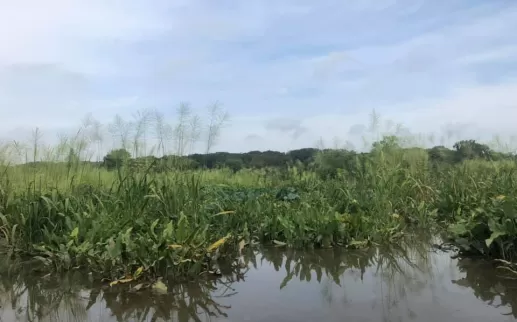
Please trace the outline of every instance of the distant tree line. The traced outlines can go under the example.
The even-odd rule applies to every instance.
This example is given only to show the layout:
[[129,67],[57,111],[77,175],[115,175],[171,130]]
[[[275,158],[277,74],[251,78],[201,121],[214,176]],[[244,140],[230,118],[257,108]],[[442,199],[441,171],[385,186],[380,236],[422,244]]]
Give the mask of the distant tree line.
[[253,151],[242,153],[219,152],[202,154],[193,154],[185,156],[177,156],[171,155],[160,157],[151,156],[136,158],[131,158],[131,154],[124,149],[113,150],[104,157],[103,161],[97,165],[111,170],[124,165],[136,168],[148,168],[154,171],[166,171],[171,168],[182,169],[206,169],[227,168],[237,171],[244,169],[279,168],[295,165],[309,169],[315,169],[332,174],[336,169],[354,167],[359,158],[368,158],[373,153],[395,149],[404,152],[427,153],[429,162],[435,165],[451,165],[467,160],[477,159],[490,160],[516,159],[514,154],[493,151],[487,145],[479,143],[474,140],[465,140],[455,143],[452,149],[442,146],[436,146],[428,149],[418,148],[400,148],[396,137],[386,137],[382,140],[374,143],[370,152],[359,152],[342,149],[326,149],[306,148],[294,150],[285,153],[276,151]]

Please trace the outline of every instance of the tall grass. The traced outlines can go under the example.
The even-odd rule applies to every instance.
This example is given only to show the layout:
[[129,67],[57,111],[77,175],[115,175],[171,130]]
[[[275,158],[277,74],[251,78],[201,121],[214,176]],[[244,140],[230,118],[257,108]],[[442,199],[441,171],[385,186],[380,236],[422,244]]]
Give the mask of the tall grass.
[[[513,258],[517,233],[515,225],[515,185],[517,181],[515,161],[469,161],[442,168],[434,167],[423,149],[403,149],[389,136],[375,144],[368,155],[355,155],[346,166],[332,164],[332,152],[324,152],[315,160],[319,168],[335,170],[328,176],[295,166],[285,170],[242,170],[235,173],[227,169],[153,172],[151,163],[138,171],[125,166],[112,171],[80,161],[93,153],[91,148],[101,146],[98,123],[89,119],[77,135],[70,140],[63,138],[57,146],[41,148],[41,134],[35,131],[31,145],[24,148],[18,143],[4,146],[0,172],[0,233],[3,239],[2,245],[7,255],[36,260],[47,269],[67,270],[75,268],[87,269],[97,277],[123,281],[167,275],[176,278],[195,277],[202,273],[217,272],[218,261],[223,258],[237,266],[239,253],[243,247],[257,243],[299,247],[361,247],[369,244],[394,241],[407,233],[407,227],[448,228],[452,238],[466,250],[474,250],[494,257]],[[133,148],[133,156],[139,156],[154,151],[183,155],[201,137],[199,116],[194,117],[184,104],[178,111],[182,125],[168,125],[160,114],[148,111],[138,114],[134,123],[117,117],[109,129],[119,146]],[[203,148],[208,152],[217,141],[220,129],[229,118],[215,107],[211,108],[206,133],[207,143]],[[154,114],[157,141],[156,149],[145,143]],[[168,140],[172,141],[176,151],[170,152]],[[26,164],[15,164],[24,154]]]
[[[13,254],[33,256],[50,266],[60,269],[83,267],[111,279],[133,273],[141,266],[149,274],[195,275],[212,269],[213,252],[218,256],[235,254],[238,241],[285,244],[296,246],[321,246],[346,245],[355,241],[380,240],[393,234],[403,224],[400,220],[384,213],[369,217],[364,212],[347,213],[348,207],[358,201],[342,199],[351,193],[341,188],[337,181],[326,187],[321,181],[319,190],[308,189],[304,182],[291,181],[296,187],[286,194],[282,188],[271,184],[272,180],[256,178],[249,174],[225,174],[223,183],[218,183],[218,177],[225,171],[155,174],[148,173],[134,174],[121,171],[118,175],[84,170],[83,181],[72,177],[68,182],[49,175],[50,186],[45,184],[44,175],[36,175],[41,179],[23,189],[15,184],[17,172],[10,173],[10,168],[4,176],[6,185],[0,197],[2,225],[1,229],[8,250]],[[211,244],[217,241],[230,243],[212,251]]]

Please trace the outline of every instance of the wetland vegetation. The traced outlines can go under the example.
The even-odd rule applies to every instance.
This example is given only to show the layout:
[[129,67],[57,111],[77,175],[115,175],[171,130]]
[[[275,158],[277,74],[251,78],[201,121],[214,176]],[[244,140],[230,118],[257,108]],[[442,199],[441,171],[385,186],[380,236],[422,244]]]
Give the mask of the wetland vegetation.
[[[29,145],[8,141],[1,147],[0,186],[0,232],[4,256],[12,261],[30,262],[32,267],[45,273],[75,270],[88,273],[92,279],[116,284],[145,285],[149,281],[155,281],[152,287],[165,287],[160,278],[179,280],[206,279],[222,273],[223,267],[243,267],[242,255],[247,249],[270,245],[292,249],[333,248],[367,248],[377,244],[395,244],[416,229],[439,234],[458,247],[463,254],[478,255],[512,262],[516,256],[517,160],[514,154],[499,152],[473,140],[459,141],[449,148],[444,146],[422,147],[396,132],[377,134],[367,150],[309,148],[287,152],[211,153],[228,118],[219,107],[211,107],[206,125],[184,104],[178,111],[178,123],[168,125],[161,114],[146,110],[142,111],[130,122],[118,117],[107,127],[112,137],[112,149],[101,159],[99,152],[105,151],[100,122],[86,118],[75,136],[61,136],[57,144],[47,147],[36,129]],[[199,141],[204,141],[203,154],[190,154]]]

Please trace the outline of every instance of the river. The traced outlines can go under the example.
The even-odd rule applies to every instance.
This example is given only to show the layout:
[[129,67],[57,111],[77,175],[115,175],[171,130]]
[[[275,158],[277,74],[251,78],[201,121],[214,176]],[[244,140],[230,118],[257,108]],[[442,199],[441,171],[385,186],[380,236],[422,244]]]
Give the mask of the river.
[[455,321],[483,322],[490,321],[517,321],[517,281],[501,275],[501,269],[495,269],[493,264],[479,259],[452,259],[452,254],[431,248],[428,243],[414,243],[404,247],[378,247],[363,251],[340,249],[301,251],[266,248],[259,251],[248,250],[242,258],[243,268],[232,271],[221,267],[222,276],[216,279],[204,279],[194,283],[176,285],[170,282],[166,294],[148,290],[132,291],[126,286],[120,288],[94,284],[86,275],[75,272],[62,276],[25,274],[4,269],[0,275],[0,321],[219,321],[252,322],[339,321],[361,322],[372,321],[438,321],[442,322]]

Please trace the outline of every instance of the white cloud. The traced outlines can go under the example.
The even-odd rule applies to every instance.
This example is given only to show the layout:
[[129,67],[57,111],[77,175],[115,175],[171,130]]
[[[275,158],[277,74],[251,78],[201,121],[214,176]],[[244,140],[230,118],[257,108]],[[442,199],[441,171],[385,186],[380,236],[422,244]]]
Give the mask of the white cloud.
[[[117,112],[127,117],[140,108],[156,107],[171,118],[175,105],[184,100],[199,108],[217,100],[222,101],[233,117],[231,124],[223,133],[218,150],[286,149],[313,145],[321,136],[330,142],[335,135],[346,139],[352,126],[368,123],[368,113],[375,108],[382,115],[416,130],[434,131],[449,123],[467,124],[488,136],[497,131],[510,135],[513,130],[510,120],[516,115],[517,43],[512,31],[517,29],[517,4],[503,1],[486,2],[478,4],[465,0],[451,2],[396,0],[370,1],[286,1],[258,0],[221,4],[205,0],[145,2],[141,0],[123,1],[50,0],[46,2],[24,0],[0,3],[0,136],[26,136],[26,129],[38,126],[51,134],[79,123],[82,116],[90,112],[102,122],[109,122]],[[287,131],[272,128],[275,119],[296,125]]]
[[[70,53],[78,53],[87,46],[89,41],[131,39],[137,39],[164,27],[159,20],[155,20],[160,11],[151,12],[141,3],[116,1],[110,2],[94,0],[90,1],[77,1],[51,0],[43,2],[32,0],[24,0],[13,2],[3,1],[0,5],[0,40],[1,45],[0,60],[3,64],[16,63],[31,63],[54,62],[58,60],[65,62],[70,59],[66,56]],[[76,62],[75,67],[80,67],[80,62]],[[82,48],[73,48],[77,46]]]
[[468,65],[468,64],[485,63],[502,62],[506,62],[517,61],[517,45],[511,45],[507,46],[503,46],[499,48],[495,49],[488,49],[484,51],[470,55],[459,58],[456,62]]

